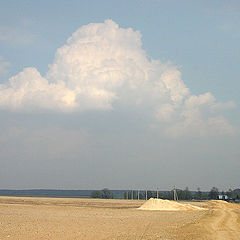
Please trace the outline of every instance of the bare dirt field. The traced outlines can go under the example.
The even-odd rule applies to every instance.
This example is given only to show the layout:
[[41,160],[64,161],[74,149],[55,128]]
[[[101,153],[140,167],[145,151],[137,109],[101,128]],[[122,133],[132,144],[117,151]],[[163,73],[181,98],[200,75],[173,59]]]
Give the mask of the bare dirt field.
[[189,211],[147,211],[136,209],[144,203],[144,201],[130,200],[110,200],[88,199],[52,198],[38,198],[0,197],[0,239],[16,239],[21,240],[48,239],[52,239],[117,240],[141,240],[178,239],[182,240],[193,239],[215,239],[240,239],[240,205],[216,201],[190,203],[200,207],[206,208],[209,210]]

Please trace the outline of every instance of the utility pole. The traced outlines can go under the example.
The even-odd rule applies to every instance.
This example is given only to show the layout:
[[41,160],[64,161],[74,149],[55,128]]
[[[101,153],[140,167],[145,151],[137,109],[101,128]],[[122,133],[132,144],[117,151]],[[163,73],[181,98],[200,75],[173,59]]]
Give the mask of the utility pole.
[[159,197],[158,188],[157,191],[157,200]]
[[131,195],[132,201],[133,199],[133,191],[132,189]]
[[174,201],[178,201],[178,197],[175,185],[174,187],[173,193],[174,197]]
[[147,196],[147,189],[146,192],[146,201],[148,199]]
[[139,189],[138,191],[138,201],[139,199]]

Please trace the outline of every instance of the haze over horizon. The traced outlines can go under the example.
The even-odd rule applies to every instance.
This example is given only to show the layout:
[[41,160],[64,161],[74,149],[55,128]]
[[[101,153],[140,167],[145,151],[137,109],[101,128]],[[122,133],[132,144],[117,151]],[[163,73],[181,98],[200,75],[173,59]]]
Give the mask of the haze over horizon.
[[52,1],[33,2],[25,0],[17,3],[4,1],[0,10],[0,132],[0,189],[19,189],[40,188],[63,189],[100,189],[106,187],[113,189],[171,189],[175,185],[179,188],[183,188],[208,190],[215,185],[220,190],[239,188],[240,150],[239,72],[239,44],[240,32],[237,25],[240,19],[240,4],[236,1],[204,1],[200,3],[172,1],[168,3],[156,0],[123,2],[105,1],[82,1],[78,2]]

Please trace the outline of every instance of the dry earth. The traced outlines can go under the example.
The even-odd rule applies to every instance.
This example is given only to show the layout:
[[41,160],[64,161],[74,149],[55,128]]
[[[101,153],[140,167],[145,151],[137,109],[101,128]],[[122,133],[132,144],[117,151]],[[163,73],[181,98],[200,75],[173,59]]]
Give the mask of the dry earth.
[[194,205],[210,209],[206,211],[144,211],[136,209],[144,203],[144,201],[130,200],[107,200],[85,199],[53,198],[30,198],[8,197],[0,197],[0,239],[16,239],[20,240],[35,239],[54,239],[115,240],[138,240],[183,239],[240,239],[240,206],[236,204],[229,204],[216,201],[206,202],[195,202]]
[[205,240],[240,240],[240,204],[234,204],[221,201],[210,201],[206,203],[209,209],[205,216],[195,223],[187,225],[179,229],[178,235],[180,240],[188,239]]

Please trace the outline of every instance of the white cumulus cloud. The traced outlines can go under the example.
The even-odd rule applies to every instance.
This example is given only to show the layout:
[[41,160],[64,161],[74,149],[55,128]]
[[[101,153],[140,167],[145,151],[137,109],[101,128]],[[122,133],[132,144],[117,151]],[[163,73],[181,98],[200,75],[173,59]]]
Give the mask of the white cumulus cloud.
[[145,52],[142,48],[141,33],[130,28],[121,28],[111,20],[107,20],[103,23],[92,23],[80,28],[67,40],[66,44],[58,49],[53,63],[49,65],[49,70],[45,76],[41,76],[36,68],[26,68],[20,73],[10,78],[8,83],[0,85],[0,108],[11,110],[26,110],[45,109],[59,111],[112,110],[114,101],[124,105],[128,105],[140,107],[147,107],[152,113],[159,125],[163,122],[166,127],[166,133],[175,136],[181,135],[191,128],[199,135],[204,135],[208,128],[217,129],[215,132],[231,133],[231,126],[217,111],[233,107],[235,103],[219,103],[210,92],[197,96],[192,95],[181,79],[181,73],[176,66],[156,60],[148,59]]

